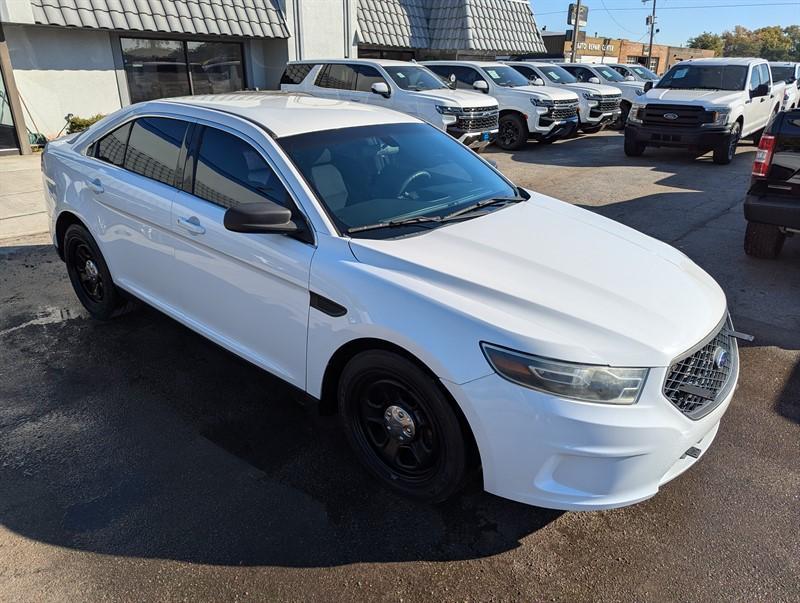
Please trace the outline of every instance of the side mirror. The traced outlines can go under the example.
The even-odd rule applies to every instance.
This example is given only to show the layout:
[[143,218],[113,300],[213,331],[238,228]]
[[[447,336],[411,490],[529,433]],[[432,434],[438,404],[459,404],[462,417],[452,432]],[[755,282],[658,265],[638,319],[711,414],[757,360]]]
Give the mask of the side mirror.
[[600,84],[601,82],[599,78],[595,76],[593,76],[589,78],[588,83],[596,84]]
[[487,93],[489,89],[488,83],[486,81],[482,80],[478,80],[473,83],[473,88],[478,91],[480,91],[484,93]]
[[371,91],[376,94],[383,96],[385,98],[389,98],[391,94],[390,88],[387,83],[383,82],[376,82],[371,85]]
[[245,233],[293,233],[299,231],[298,227],[291,219],[291,211],[273,201],[265,200],[260,202],[244,204],[231,207],[225,212],[223,222],[225,228],[230,231]]
[[654,83],[652,80],[648,80],[648,81],[644,83],[644,91],[646,92],[650,90],[654,87]]
[[636,81],[636,79],[635,77],[631,75],[626,75],[624,79],[627,81]]
[[538,77],[534,78],[535,79],[530,80],[531,85],[536,86],[544,86],[545,84],[544,80]]
[[762,97],[768,95],[770,89],[769,84],[763,83],[765,84],[761,84],[754,89],[750,91],[750,97],[753,98],[758,97]]

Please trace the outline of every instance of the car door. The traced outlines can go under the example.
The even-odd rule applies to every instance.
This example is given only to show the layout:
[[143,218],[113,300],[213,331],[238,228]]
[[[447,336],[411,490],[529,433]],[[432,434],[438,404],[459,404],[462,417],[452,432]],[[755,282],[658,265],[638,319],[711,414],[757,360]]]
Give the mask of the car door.
[[748,89],[750,98],[745,105],[745,119],[744,134],[748,134],[762,128],[766,125],[767,115],[769,108],[768,98],[769,94],[762,86],[762,74],[757,65],[751,67]]
[[580,82],[584,83],[588,83],[591,78],[598,77],[593,72],[586,68],[578,66],[565,66],[564,68],[574,76]]
[[372,84],[377,83],[384,83],[389,86],[388,82],[375,67],[369,65],[359,64],[348,65],[355,73],[355,82],[351,90],[345,90],[341,91],[341,98],[352,101],[392,108],[403,109],[395,106],[395,94],[388,97],[372,92]]
[[329,63],[322,67],[312,88],[311,93],[316,96],[320,96],[342,100],[348,100],[350,94],[355,87],[356,79],[356,73],[351,65],[336,63]]
[[306,346],[309,305],[309,274],[315,246],[296,237],[278,234],[250,234],[228,231],[224,226],[224,214],[229,207],[246,203],[259,203],[269,199],[292,209],[294,221],[306,223],[263,146],[243,134],[226,128],[205,125],[197,127],[184,173],[184,190],[176,195],[172,213],[172,226],[175,233],[175,289],[179,292],[181,313],[191,326],[225,347],[298,387],[305,388]]
[[172,286],[173,241],[170,230],[172,204],[177,192],[178,166],[185,151],[185,139],[189,129],[189,122],[169,117],[147,116],[130,121],[95,142],[89,151],[86,192],[94,203],[96,222],[90,226],[100,241],[103,253],[117,284],[152,303],[169,305],[175,302]]
[[544,79],[533,67],[525,65],[513,65],[514,69],[518,71],[522,75],[530,81],[538,79],[542,79],[542,81],[546,81]]

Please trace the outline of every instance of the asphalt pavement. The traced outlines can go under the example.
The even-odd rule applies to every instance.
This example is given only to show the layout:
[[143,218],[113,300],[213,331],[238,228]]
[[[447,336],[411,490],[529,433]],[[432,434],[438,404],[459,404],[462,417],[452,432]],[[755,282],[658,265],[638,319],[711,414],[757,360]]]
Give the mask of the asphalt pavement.
[[482,492],[476,482],[458,500],[436,507],[415,504],[383,490],[356,463],[335,421],[299,404],[286,386],[149,308],[105,324],[87,319],[71,289],[62,262],[42,237],[15,241],[15,246],[0,246],[0,601],[282,600],[489,601],[798,601],[800,591],[800,239],[788,241],[778,261],[755,261],[744,256],[742,207],[755,148],[745,143],[730,167],[679,152],[650,150],[640,159],[625,158],[619,134],[605,133],[549,145],[532,144],[518,153],[487,152],[516,183],[592,209],[675,245],[713,275],[726,291],[736,327],[757,337],[742,349],[740,386],[711,449],[692,469],[664,487],[655,498],[625,509],[588,513],[558,512],[517,504]]

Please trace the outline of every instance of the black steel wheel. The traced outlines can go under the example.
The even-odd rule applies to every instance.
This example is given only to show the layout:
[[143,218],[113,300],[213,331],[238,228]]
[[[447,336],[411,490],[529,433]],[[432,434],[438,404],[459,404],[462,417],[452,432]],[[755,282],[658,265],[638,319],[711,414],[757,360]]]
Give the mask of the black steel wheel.
[[404,495],[430,502],[440,502],[450,497],[462,487],[466,475],[467,451],[464,435],[456,413],[438,384],[422,369],[406,358],[384,350],[361,352],[347,364],[340,378],[338,394],[340,419],[347,438],[363,464],[385,484]]
[[733,124],[730,134],[713,150],[713,162],[720,165],[726,165],[731,163],[735,156],[736,150],[741,137],[741,125],[738,121]]
[[516,114],[511,113],[502,116],[499,121],[498,132],[495,143],[501,148],[505,150],[518,150],[523,147],[527,141],[528,135],[527,125],[521,116]]
[[125,297],[114,285],[110,272],[99,248],[91,235],[85,227],[79,224],[74,224],[67,228],[62,243],[65,261],[69,277],[78,298],[92,317],[101,320],[107,320],[127,311],[133,307],[133,302]]

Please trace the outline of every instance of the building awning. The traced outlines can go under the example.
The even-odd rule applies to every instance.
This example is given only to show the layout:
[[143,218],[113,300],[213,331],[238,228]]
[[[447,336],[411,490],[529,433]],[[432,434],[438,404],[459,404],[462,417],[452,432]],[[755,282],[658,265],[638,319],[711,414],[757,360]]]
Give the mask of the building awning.
[[365,45],[405,48],[428,48],[436,50],[467,51],[500,54],[544,53],[546,50],[529,4],[526,0],[358,0],[357,14],[359,31],[359,43]]
[[289,32],[282,13],[273,0],[30,0],[34,21],[38,24],[116,30],[203,35],[225,35],[264,38],[289,38]]

